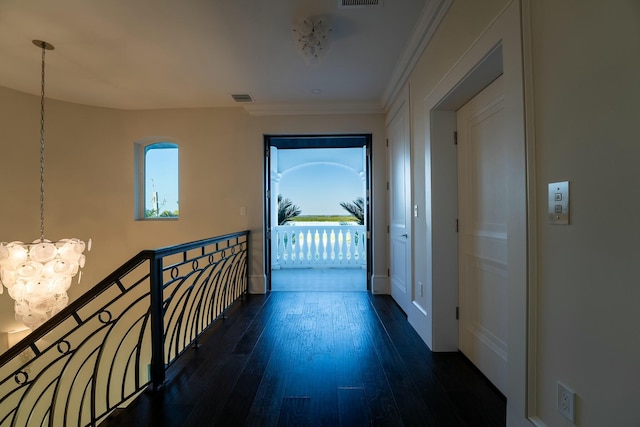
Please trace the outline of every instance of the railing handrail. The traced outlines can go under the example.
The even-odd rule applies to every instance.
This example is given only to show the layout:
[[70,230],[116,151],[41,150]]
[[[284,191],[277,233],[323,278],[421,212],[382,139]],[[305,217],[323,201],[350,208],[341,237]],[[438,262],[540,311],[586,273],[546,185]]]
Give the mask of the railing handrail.
[[98,283],[43,324],[13,346],[0,355],[0,368],[27,349],[35,350],[33,344],[45,336],[74,313],[78,311],[90,302],[117,280],[147,260],[151,260],[175,254],[199,247],[216,243],[231,238],[250,234],[249,230],[239,232],[165,247],[152,250],[143,250],[131,258]]
[[176,245],[168,246],[149,251],[157,258],[160,257],[164,257],[193,249],[204,246],[207,246],[237,237],[250,234],[249,230],[239,232],[231,233],[225,235],[208,238]]

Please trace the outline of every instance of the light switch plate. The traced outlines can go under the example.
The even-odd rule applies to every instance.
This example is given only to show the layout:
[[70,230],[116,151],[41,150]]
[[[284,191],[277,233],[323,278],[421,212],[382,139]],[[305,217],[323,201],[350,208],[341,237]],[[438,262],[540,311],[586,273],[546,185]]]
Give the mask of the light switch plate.
[[569,225],[569,183],[567,180],[562,182],[548,183],[548,216],[550,224],[565,225]]

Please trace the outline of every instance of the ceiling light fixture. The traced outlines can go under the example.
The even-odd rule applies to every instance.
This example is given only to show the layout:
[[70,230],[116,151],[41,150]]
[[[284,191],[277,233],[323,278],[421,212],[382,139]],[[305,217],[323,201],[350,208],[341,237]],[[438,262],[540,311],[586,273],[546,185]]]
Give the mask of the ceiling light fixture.
[[[8,293],[15,301],[15,318],[31,329],[35,329],[64,308],[68,303],[67,291],[71,285],[72,279],[85,264],[84,249],[91,250],[91,239],[87,244],[76,238],[59,240],[55,243],[44,238],[44,197],[45,135],[44,130],[45,108],[45,51],[55,49],[50,43],[33,39],[33,44],[42,49],[41,79],[40,138],[40,238],[31,243],[25,243],[18,241],[0,243],[0,294],[3,290],[2,284],[8,289]],[[81,277],[80,273],[78,283]]]
[[296,42],[297,51],[304,57],[307,62],[316,62],[326,54],[330,44],[330,39],[329,35],[331,31],[325,20],[318,18],[312,18],[310,17],[294,25],[293,31]]

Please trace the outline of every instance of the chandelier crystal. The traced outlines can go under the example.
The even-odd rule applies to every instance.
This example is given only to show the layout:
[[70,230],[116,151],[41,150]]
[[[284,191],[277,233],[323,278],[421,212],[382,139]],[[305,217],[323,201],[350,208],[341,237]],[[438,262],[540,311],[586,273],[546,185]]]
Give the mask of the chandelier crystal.
[[[34,329],[41,325],[64,308],[69,302],[67,291],[71,285],[73,277],[78,274],[78,283],[80,283],[81,275],[80,269],[84,267],[85,261],[84,250],[91,250],[91,240],[86,243],[76,238],[64,239],[54,242],[44,238],[44,169],[45,151],[44,124],[45,112],[44,108],[45,78],[45,51],[55,49],[52,45],[44,41],[34,40],[34,44],[42,49],[41,100],[40,143],[40,238],[28,244],[18,241],[0,243],[0,281],[8,290],[9,296],[15,300],[15,318],[29,328]],[[0,295],[4,287],[0,285]]]

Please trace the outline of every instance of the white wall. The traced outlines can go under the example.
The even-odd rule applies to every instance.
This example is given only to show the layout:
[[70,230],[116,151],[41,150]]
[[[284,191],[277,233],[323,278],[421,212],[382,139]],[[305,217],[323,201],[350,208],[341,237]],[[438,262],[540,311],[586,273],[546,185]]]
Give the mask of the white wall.
[[[525,0],[525,27],[531,26],[531,66],[526,82],[532,90],[526,104],[534,108],[527,112],[530,154],[532,201],[537,208],[529,219],[537,234],[529,237],[538,247],[530,259],[534,282],[529,284],[532,293],[524,303],[534,310],[530,315],[531,349],[537,350],[529,360],[529,416],[538,426],[570,426],[556,409],[556,381],[562,381],[577,393],[577,426],[639,426],[637,385],[640,381],[640,341],[638,331],[638,311],[640,292],[636,271],[640,254],[640,227],[637,218],[640,207],[640,145],[634,126],[640,116],[640,5],[636,0],[584,1]],[[429,167],[429,135],[424,102],[509,1],[503,0],[488,1],[456,0],[411,75],[414,194],[414,203],[422,207],[435,192],[442,190]],[[562,180],[571,181],[571,226],[551,226],[546,223],[547,183]],[[433,255],[421,237],[439,231],[423,217],[414,222],[414,281],[428,281],[432,271],[426,268]],[[509,416],[509,425],[526,425],[524,407],[519,406],[517,416]],[[433,289],[427,289],[422,305],[436,311]],[[524,396],[525,383],[517,393]]]
[[[142,249],[150,249],[247,229],[251,230],[250,284],[253,292],[264,292],[263,253],[263,134],[371,133],[373,137],[373,195],[375,200],[373,226],[375,276],[386,276],[386,231],[384,135],[384,115],[250,116],[242,108],[122,111],[49,101],[46,106],[46,237],[53,240],[64,237],[93,238],[93,249],[88,255],[81,285],[70,288],[69,296],[73,300]],[[0,126],[2,130],[0,182],[13,184],[0,186],[0,239],[4,241],[38,239],[39,232],[39,98],[0,87]],[[170,137],[180,145],[180,219],[176,221],[134,221],[134,142],[148,136]],[[12,300],[6,293],[0,297],[0,333],[23,328],[13,318]],[[240,216],[240,207],[247,207],[247,216]]]
[[[640,114],[640,4],[637,0],[589,1],[571,1],[531,0],[534,101],[539,223],[538,232],[538,335],[537,394],[540,419],[549,426],[569,425],[556,412],[556,381],[561,380],[577,393],[577,424],[581,426],[640,426],[638,385],[640,381],[640,340],[639,325],[640,291],[638,272],[640,256],[640,166],[640,144],[637,127]],[[571,226],[551,226],[546,223],[546,186],[549,182],[569,180],[571,187]]]

